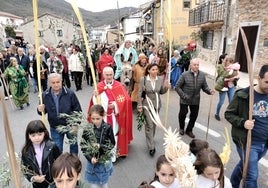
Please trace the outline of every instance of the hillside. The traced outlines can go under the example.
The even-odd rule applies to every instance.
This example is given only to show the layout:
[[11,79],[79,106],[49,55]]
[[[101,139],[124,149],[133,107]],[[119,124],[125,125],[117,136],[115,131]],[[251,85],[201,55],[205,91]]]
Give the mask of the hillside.
[[[46,12],[62,16],[68,19],[72,19],[73,16],[75,16],[73,11],[71,5],[63,0],[38,0],[38,15],[41,15]],[[112,25],[117,23],[118,17],[118,10],[116,9],[107,10],[102,12],[96,12],[87,11],[83,9],[79,9],[83,17],[85,24],[89,24],[94,27],[99,26],[111,24]],[[7,12],[22,17],[29,19],[33,18],[32,1],[30,0],[10,0],[6,1],[2,0],[1,1],[0,11]],[[131,12],[136,10],[136,8],[130,7],[120,8],[120,17],[125,16]]]

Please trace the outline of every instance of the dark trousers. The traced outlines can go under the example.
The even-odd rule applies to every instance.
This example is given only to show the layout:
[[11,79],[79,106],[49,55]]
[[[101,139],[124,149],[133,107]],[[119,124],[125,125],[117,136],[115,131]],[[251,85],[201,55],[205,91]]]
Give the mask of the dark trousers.
[[75,71],[73,73],[76,89],[77,90],[81,90],[82,88],[82,82],[83,72],[79,72]]
[[[42,91],[45,91],[47,88],[47,79],[42,79],[40,80],[41,82]],[[38,86],[38,81],[37,84]]]
[[178,116],[179,120],[179,125],[181,130],[182,128],[184,131],[185,126],[185,122],[186,116],[188,112],[188,106],[190,109],[190,116],[187,128],[186,127],[186,132],[192,132],[195,122],[198,116],[199,109],[199,105],[192,105],[180,104],[180,111]]
[[68,72],[66,73],[62,72],[62,80],[64,85],[68,88],[72,87],[71,86],[71,85]]
[[87,85],[91,85],[92,87],[93,83],[93,79],[92,75],[91,70],[90,68],[86,68],[86,75]]

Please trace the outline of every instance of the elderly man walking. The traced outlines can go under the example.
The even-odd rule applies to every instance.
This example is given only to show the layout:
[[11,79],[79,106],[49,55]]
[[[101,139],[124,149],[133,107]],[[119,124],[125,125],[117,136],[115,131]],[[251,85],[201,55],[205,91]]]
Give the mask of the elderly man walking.
[[186,129],[186,134],[190,137],[195,139],[195,135],[193,134],[193,130],[195,122],[198,116],[200,100],[200,92],[201,88],[206,94],[212,95],[216,92],[215,91],[209,88],[206,80],[205,73],[199,70],[199,60],[195,58],[191,60],[190,65],[190,69],[182,74],[180,78],[175,87],[175,91],[176,90],[180,97],[180,111],[178,116],[179,120],[179,124],[180,128],[179,133],[184,136],[185,122],[186,116],[188,112],[188,107],[190,110],[190,119]]

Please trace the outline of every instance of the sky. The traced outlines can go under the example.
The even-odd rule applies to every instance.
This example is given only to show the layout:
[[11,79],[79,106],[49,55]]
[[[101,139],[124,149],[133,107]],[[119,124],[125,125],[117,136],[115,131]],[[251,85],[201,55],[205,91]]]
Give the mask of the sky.
[[[134,7],[138,8],[139,6],[140,5],[149,2],[151,2],[151,0],[76,0],[77,4],[78,7],[94,12],[99,12],[110,9],[117,9],[117,1],[119,5],[119,8],[128,7]],[[66,0],[64,1],[71,2],[72,2],[72,0]]]

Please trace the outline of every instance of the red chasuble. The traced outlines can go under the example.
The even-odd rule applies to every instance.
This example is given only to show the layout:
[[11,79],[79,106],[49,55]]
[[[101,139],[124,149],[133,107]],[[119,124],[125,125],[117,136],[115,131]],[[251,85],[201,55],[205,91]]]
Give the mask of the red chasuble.
[[[100,94],[105,91],[110,103],[110,101],[114,101],[116,102],[119,113],[116,115],[116,119],[118,123],[119,127],[117,148],[118,150],[118,156],[127,156],[128,154],[128,145],[133,138],[132,129],[132,104],[130,96],[129,96],[124,87],[121,83],[115,80],[113,82],[112,88],[107,88],[106,84],[102,81],[97,85],[98,93]],[[112,124],[109,119],[108,115],[107,118],[108,124]],[[109,116],[109,109],[107,113]],[[92,104],[91,102],[89,110]]]

